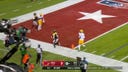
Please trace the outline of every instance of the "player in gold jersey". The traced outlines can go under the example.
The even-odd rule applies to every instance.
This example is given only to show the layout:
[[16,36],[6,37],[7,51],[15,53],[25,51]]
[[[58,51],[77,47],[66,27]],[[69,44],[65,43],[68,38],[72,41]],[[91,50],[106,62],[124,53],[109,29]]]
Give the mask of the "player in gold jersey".
[[84,30],[82,29],[81,28],[78,34],[79,35],[78,48],[80,52],[80,50],[81,45],[83,45],[85,37]]
[[53,41],[53,45],[55,49],[57,44],[58,46],[59,44],[59,38],[58,34],[56,30],[53,30],[52,37]]

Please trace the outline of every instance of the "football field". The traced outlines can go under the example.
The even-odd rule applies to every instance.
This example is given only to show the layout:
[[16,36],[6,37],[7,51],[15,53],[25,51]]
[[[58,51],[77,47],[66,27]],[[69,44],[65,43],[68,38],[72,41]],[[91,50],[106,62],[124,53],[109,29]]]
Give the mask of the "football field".
[[99,55],[115,59],[126,62],[128,62],[128,52],[127,54],[128,50],[128,41],[127,37],[128,35],[127,30],[128,26],[126,23],[126,25],[122,27],[107,34],[99,38],[97,38],[97,39],[86,44],[85,43],[86,47],[83,47],[82,50],[83,51]]
[[[43,70],[42,67],[41,67],[38,65],[36,65],[36,53],[35,49],[31,48],[30,49],[29,47],[28,52],[31,56],[30,63],[34,64],[35,68],[34,67],[34,72],[43,72],[41,71],[46,72],[80,72],[80,70]],[[47,60],[54,61],[60,60],[63,61],[61,60],[68,61],[76,61],[76,59],[71,58],[67,57],[52,53],[45,51],[41,54],[43,55],[43,60]],[[87,68],[89,68],[88,72],[100,72],[98,71],[103,72],[109,72],[107,71],[112,72],[119,72],[111,69],[99,69],[97,68],[101,68],[103,67],[93,64],[89,63],[89,67]],[[23,63],[22,65],[20,64],[21,56],[20,50],[18,48],[18,51],[6,62],[15,63],[21,66],[22,67],[24,67]],[[0,58],[1,58],[6,55],[6,53],[8,52],[7,48],[6,50],[3,44],[3,41],[0,40]]]
[[[32,21],[31,20],[26,22],[21,23],[15,26],[16,27],[20,25],[23,25],[33,31],[27,36],[33,39],[50,43],[52,43],[51,36],[51,34],[52,30],[56,29],[57,30],[59,34],[60,40],[61,45],[67,47],[71,48],[71,44],[73,44],[76,46],[77,46],[78,36],[79,35],[77,35],[80,29],[84,29],[86,35],[86,39],[84,39],[89,43],[85,44],[86,46],[87,47],[82,47],[81,50],[87,52],[103,56],[119,60],[127,62],[128,58],[127,39],[127,22],[128,20],[127,15],[125,15],[128,11],[127,9],[117,8],[110,7],[102,5],[97,3],[99,1],[97,0],[91,1],[91,2],[88,0],[84,1],[74,5],[68,7],[45,15],[46,22],[43,26],[43,28],[42,30],[37,32],[35,29],[31,29],[31,25]],[[87,41],[89,41],[99,36],[97,39],[90,42]],[[84,17],[87,13],[87,17],[89,18]],[[101,36],[100,35],[104,34],[105,35]],[[88,17],[89,15],[90,17],[90,18]],[[93,6],[95,7],[90,7]],[[102,17],[97,17],[100,16]],[[95,16],[92,16],[93,15]]]
[[[36,29],[33,29],[31,27],[32,26],[32,20],[31,19],[27,21],[16,24],[14,27],[19,27],[20,25],[22,25],[26,27],[31,30],[31,33],[27,34],[28,37],[32,39],[33,39],[51,44],[52,43],[51,34],[53,30],[56,29],[59,35],[60,42],[62,47],[67,47],[67,48],[71,48],[71,45],[74,44],[76,46],[78,45],[78,33],[80,29],[83,29],[85,33],[86,38],[85,38],[85,46],[84,47],[82,45],[81,50],[82,52],[92,53],[101,56],[113,59],[118,60],[118,61],[125,62],[125,63],[128,63],[128,31],[127,30],[128,29],[128,15],[127,14],[128,13],[128,9],[127,6],[123,7],[112,7],[108,5],[104,5],[104,4],[99,3],[99,0],[93,0],[92,2],[91,0],[83,0],[83,1],[81,0],[81,2],[78,3],[61,9],[50,13],[47,13],[45,16],[46,23],[43,26],[41,31],[38,31]],[[29,0],[12,0],[11,2],[10,0],[2,0],[0,1],[0,8],[2,9],[0,10],[0,16],[1,18],[11,18],[35,11],[46,7],[51,6],[58,3],[64,2],[65,0],[38,0],[34,2],[31,2]],[[47,53],[50,55],[54,57],[55,56],[55,59],[57,58],[57,55],[53,55],[47,52],[45,52],[45,55]],[[53,59],[46,56],[47,58],[44,58],[44,59]],[[115,72],[113,70],[107,71],[106,72]],[[0,53],[4,54],[4,52],[2,50]],[[46,71],[46,72],[55,72],[55,71]],[[57,71],[57,72],[65,72],[65,71]],[[128,5],[127,2],[125,2],[125,5]],[[99,72],[99,71],[93,71],[93,72]],[[100,71],[100,72],[105,72],[104,70],[103,71]],[[10,61],[13,61],[13,59],[10,60]],[[73,60],[73,59],[69,59],[69,60]],[[75,72],[79,72],[79,71],[75,71]],[[3,8],[3,7],[6,7],[6,8]],[[3,45],[0,46],[3,47]],[[68,59],[65,59],[65,60],[68,60]],[[92,72],[91,70],[89,72]],[[72,71],[69,71],[69,72],[72,72]],[[123,1],[122,3],[124,3]],[[7,5],[8,7],[6,7]],[[2,44],[1,42],[0,44]],[[61,58],[59,58],[60,60]],[[34,62],[33,60],[32,62]],[[67,70],[66,72],[68,72]],[[121,1],[121,0],[118,0]],[[17,62],[17,60],[16,61]],[[39,70],[40,71],[40,69]]]

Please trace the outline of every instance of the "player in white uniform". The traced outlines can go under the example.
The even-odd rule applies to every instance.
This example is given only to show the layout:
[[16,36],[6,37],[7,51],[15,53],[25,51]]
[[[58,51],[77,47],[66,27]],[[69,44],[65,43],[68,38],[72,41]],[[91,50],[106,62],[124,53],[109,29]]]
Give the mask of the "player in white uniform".
[[79,34],[78,32],[79,36],[78,47],[79,51],[81,46],[84,42],[85,36],[83,28],[82,30],[81,28]]

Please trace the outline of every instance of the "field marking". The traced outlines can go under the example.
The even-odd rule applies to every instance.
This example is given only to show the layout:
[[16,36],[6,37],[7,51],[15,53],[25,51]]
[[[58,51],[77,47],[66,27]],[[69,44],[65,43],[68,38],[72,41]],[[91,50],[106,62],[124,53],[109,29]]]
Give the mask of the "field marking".
[[119,61],[123,61],[128,58],[128,56],[126,56],[124,57]]
[[123,5],[125,5],[121,3],[123,2],[115,1],[111,1],[114,2],[122,4],[120,5],[122,6],[118,5],[119,6],[113,5],[109,5],[102,3],[101,2],[103,1],[100,1],[96,3],[98,4],[110,7],[117,9],[119,9],[117,8],[123,9]]
[[35,48],[39,45],[37,44],[43,45],[40,47],[42,47],[44,51],[46,51],[61,55],[72,58],[76,59],[76,57],[82,57],[80,58],[86,57],[88,62],[102,66],[112,66],[116,67],[119,66],[124,68],[122,69],[116,69],[119,71],[123,72],[127,72],[128,68],[126,67],[128,67],[128,63],[117,61],[119,60],[113,60],[115,59],[108,58],[101,56],[89,53],[83,52],[80,51],[80,52],[76,50],[73,50],[69,48],[61,46],[57,46],[56,48],[53,48],[53,45],[49,43],[44,42],[32,39],[30,39],[31,43],[31,45],[34,49]]
[[81,2],[86,1],[84,0],[66,0],[66,1],[59,3],[55,5],[50,6],[42,9],[31,12],[17,17],[13,18],[10,18],[13,20],[18,19],[18,23],[12,24],[14,25],[27,21],[32,19],[33,17],[33,13],[38,13],[36,14],[41,13],[46,14],[54,12],[59,10],[70,6],[78,3]]
[[[85,42],[84,44],[88,43],[97,39],[109,33],[122,27],[126,25],[127,23],[128,25],[128,22],[125,23],[112,29],[99,35],[100,36],[97,36]],[[77,47],[77,46],[76,45],[76,47]]]
[[[92,54],[84,52],[79,52],[75,50],[72,50],[68,48],[63,47],[57,48],[53,48],[53,45],[52,45],[48,43],[43,42],[44,47],[43,47],[45,51],[51,52],[57,54],[69,57],[70,56],[71,58],[75,58],[76,60],[76,56],[82,57],[86,57],[89,62],[95,64],[102,66],[123,66],[123,70],[120,71],[124,72],[128,71],[127,66],[128,68],[128,64],[127,64],[123,62],[118,61],[113,59],[108,58],[97,55]],[[42,13],[47,14],[61,9],[72,5],[76,4],[75,1],[77,1],[77,3],[84,1],[85,0],[68,0],[66,5],[65,6],[64,2],[50,7],[54,7],[54,11],[53,8],[48,7],[40,10],[29,13],[21,16],[19,16],[13,19],[18,19],[19,22],[17,24],[31,19],[32,18],[32,14],[35,12],[37,13],[44,12]],[[31,40],[33,44],[32,43],[32,47],[33,47],[37,46],[40,42],[39,40],[37,44],[34,42],[37,40],[33,41]],[[59,5],[61,6],[58,6]]]
[[104,56],[108,56],[124,48],[127,46],[128,46],[128,43],[127,43],[125,44],[124,44],[120,46],[109,52],[104,55]]
[[102,53],[101,56],[104,56],[105,54],[106,53]]
[[31,8],[32,6],[31,4],[30,6],[26,6],[26,8]]
[[16,12],[20,11],[20,9],[16,9],[11,11]]
[[83,51],[87,51],[87,48],[83,49],[85,50],[81,50]]
[[1,13],[0,16],[7,14],[5,13]]
[[98,51],[92,51],[91,53],[93,54],[97,52]]
[[125,23],[112,29],[102,34],[101,34],[98,36],[85,42],[84,44],[88,43],[94,40],[107,34],[111,32],[124,26],[127,24],[128,24],[128,22]]
[[0,51],[4,51],[8,52],[8,50],[4,49],[0,49]]
[[41,5],[39,4],[43,4],[43,2],[39,2],[38,4]]
[[117,56],[112,55],[114,56],[109,57],[111,58],[115,58]]

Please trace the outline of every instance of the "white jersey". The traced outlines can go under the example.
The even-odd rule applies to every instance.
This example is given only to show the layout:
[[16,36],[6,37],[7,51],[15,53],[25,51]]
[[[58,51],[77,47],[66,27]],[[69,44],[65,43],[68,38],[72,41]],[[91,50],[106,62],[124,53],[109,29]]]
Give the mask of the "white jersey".
[[85,35],[85,34],[80,32],[79,33],[79,39],[83,39],[84,41]]
[[36,48],[37,53],[42,53],[42,48]]

